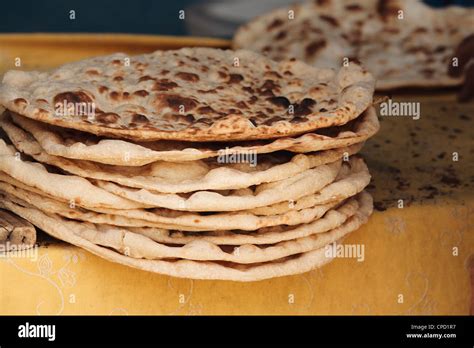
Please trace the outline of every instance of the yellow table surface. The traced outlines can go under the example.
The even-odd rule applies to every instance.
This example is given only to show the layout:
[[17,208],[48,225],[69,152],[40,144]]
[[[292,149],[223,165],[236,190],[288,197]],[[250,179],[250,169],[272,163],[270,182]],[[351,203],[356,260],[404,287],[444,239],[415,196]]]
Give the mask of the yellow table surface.
[[[471,295],[469,270],[473,263],[474,241],[474,168],[473,125],[474,103],[458,104],[453,90],[393,93],[394,100],[421,101],[421,117],[418,121],[405,117],[381,117],[382,130],[367,143],[362,152],[374,177],[369,189],[374,196],[377,208],[368,223],[345,239],[345,243],[365,245],[365,261],[359,262],[355,259],[338,259],[322,268],[303,274],[250,283],[180,279],[145,272],[109,262],[76,247],[57,241],[44,242],[26,258],[0,258],[0,314],[281,314],[296,315],[321,314],[469,314]],[[23,69],[41,69],[88,56],[118,51],[133,53],[146,52],[162,47],[169,48],[190,45],[226,46],[226,41],[187,38],[181,39],[143,36],[85,35],[68,36],[40,35],[0,35],[0,74],[13,67],[15,57],[22,57]],[[452,161],[452,152],[458,152],[459,161]],[[400,198],[405,206],[401,209],[396,206]]]

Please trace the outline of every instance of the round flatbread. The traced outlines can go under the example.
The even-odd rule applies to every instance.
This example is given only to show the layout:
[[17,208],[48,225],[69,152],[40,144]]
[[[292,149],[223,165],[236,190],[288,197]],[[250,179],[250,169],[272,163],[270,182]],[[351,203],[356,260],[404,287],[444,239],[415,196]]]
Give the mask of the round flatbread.
[[145,236],[131,232],[125,229],[119,229],[103,225],[81,224],[63,219],[53,215],[46,215],[30,207],[19,208],[20,205],[5,200],[0,206],[20,212],[20,216],[29,214],[42,225],[38,225],[47,232],[55,227],[43,222],[50,222],[54,225],[63,226],[76,235],[92,243],[114,249],[127,256],[139,259],[186,259],[198,261],[222,261],[245,264],[252,264],[278,260],[287,257],[313,251],[332,243],[358,228],[367,221],[373,210],[371,196],[363,193],[360,197],[360,209],[342,225],[330,231],[269,245],[263,245],[259,247],[249,244],[233,247],[229,251],[213,243],[202,240],[196,240],[181,246],[170,246],[156,242]]
[[318,67],[331,67],[337,69],[344,63],[350,61],[360,61],[376,78],[376,89],[383,90],[404,87],[433,87],[457,85],[462,83],[462,78],[454,78],[448,75],[448,67],[457,46],[464,38],[474,32],[474,8],[454,6],[439,8],[432,8],[421,1],[387,0],[359,0],[343,1],[325,0],[323,1],[310,1],[278,9],[257,18],[241,27],[234,36],[233,47],[250,49],[276,60],[285,60],[293,57]]
[[182,193],[206,190],[224,190],[245,188],[256,185],[283,180],[312,168],[339,160],[344,156],[348,157],[356,153],[361,149],[363,144],[357,144],[339,149],[327,150],[316,153],[300,154],[283,153],[253,156],[248,163],[221,163],[217,160],[213,159],[188,162],[156,162],[140,167],[114,166],[81,160],[72,160],[46,153],[35,138],[12,122],[7,114],[0,118],[0,126],[5,132],[12,143],[20,152],[32,157],[39,162],[55,166],[68,173],[86,178],[109,181],[114,182],[121,185],[158,191],[164,193]]
[[85,160],[112,165],[135,166],[140,166],[158,161],[179,162],[190,161],[235,154],[264,154],[284,150],[301,153],[312,152],[346,147],[363,142],[374,135],[379,129],[379,122],[374,108],[370,107],[360,116],[344,125],[319,130],[296,137],[285,137],[270,141],[253,141],[226,143],[195,143],[163,140],[152,142],[135,143],[122,140],[97,137],[90,134],[49,125],[23,117],[15,113],[9,112],[14,123],[32,135],[48,154],[72,159]]
[[130,57],[124,54],[116,54],[88,59],[68,64],[49,72],[28,72],[12,70],[5,74],[0,89],[0,105],[27,117],[51,124],[84,131],[98,135],[148,141],[162,139],[192,141],[219,141],[269,139],[300,134],[317,129],[344,124],[357,117],[372,104],[374,81],[371,75],[355,63],[342,68],[337,72],[331,69],[319,69],[295,60],[276,62],[251,51],[241,50],[236,51],[207,48],[184,48],[179,50],[157,51],[153,53]]

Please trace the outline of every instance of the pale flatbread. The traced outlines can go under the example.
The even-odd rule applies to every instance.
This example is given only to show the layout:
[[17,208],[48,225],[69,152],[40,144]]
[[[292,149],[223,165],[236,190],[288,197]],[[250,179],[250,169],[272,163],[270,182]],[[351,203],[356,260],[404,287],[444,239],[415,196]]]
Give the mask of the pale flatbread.
[[401,0],[357,0],[345,1],[324,0],[320,1],[308,1],[302,4],[293,4],[285,8],[278,9],[257,18],[239,29],[233,38],[233,47],[250,49],[262,53],[275,60],[284,60],[293,57],[319,67],[331,67],[337,69],[343,64],[344,60],[359,61],[376,77],[378,91],[402,87],[434,87],[456,85],[462,83],[462,78],[454,78],[448,75],[448,67],[457,46],[464,38],[474,32],[474,8],[453,6],[441,8],[433,8],[418,0],[409,1]]
[[[71,219],[98,224],[105,224],[123,227],[156,227],[164,229],[199,232],[211,230],[221,230],[226,228],[250,231],[256,229],[283,224],[291,226],[310,222],[321,217],[340,202],[335,201],[301,210],[288,212],[278,215],[269,215],[260,217],[251,213],[224,213],[216,214],[211,218],[197,214],[183,214],[179,215],[175,212],[159,215],[155,213],[137,210],[114,210],[110,209],[102,212],[98,212],[78,207],[74,207],[49,197],[20,188],[4,181],[5,177],[0,176],[0,197],[7,197],[16,203],[25,202],[47,214],[56,214]],[[155,221],[150,221],[128,217],[135,215],[153,216]],[[179,222],[183,222],[190,225],[180,225]]]
[[97,186],[106,190],[113,194],[146,206],[161,207],[175,210],[207,212],[234,211],[260,207],[284,201],[293,200],[318,191],[333,182],[341,166],[341,159],[332,163],[323,165],[307,170],[292,177],[273,183],[263,184],[250,188],[220,192],[212,191],[199,191],[188,194],[169,194],[143,189],[132,188],[100,180],[92,180]]
[[161,243],[172,244],[186,244],[196,240],[203,240],[217,245],[268,244],[274,244],[283,241],[306,237],[318,233],[323,233],[335,229],[356,213],[359,208],[359,203],[357,199],[351,198],[343,203],[338,207],[328,211],[320,218],[309,223],[292,226],[281,225],[263,228],[256,231],[221,231],[199,232],[174,231],[152,228],[129,228],[133,232],[145,235],[151,239]]
[[27,185],[41,190],[54,197],[59,197],[64,200],[72,202],[80,206],[129,209],[147,207],[147,205],[128,200],[110,193],[93,185],[85,179],[80,177],[74,176],[57,174],[48,172],[45,166],[39,163],[22,160],[13,147],[7,145],[3,139],[0,139],[0,170],[17,180]]
[[44,230],[54,237],[83,248],[94,254],[110,261],[147,271],[181,278],[230,280],[237,281],[254,281],[306,272],[322,266],[331,261],[335,256],[326,254],[326,249],[324,248],[267,263],[252,264],[248,265],[225,262],[200,262],[188,260],[174,259],[164,261],[156,260],[137,259],[125,256],[110,249],[98,246],[79,236],[55,219],[34,209],[26,208],[8,201],[0,201],[0,206],[7,208]]
[[[267,227],[282,225],[297,225],[303,223],[308,223],[323,216],[327,211],[346,199],[362,191],[370,181],[370,175],[366,166],[361,159],[351,158],[350,163],[344,163],[338,176],[338,180],[322,189],[319,193],[305,197],[301,201],[290,202],[265,208],[261,212],[259,207],[253,210],[210,214],[204,214],[174,211],[166,209],[125,209],[90,208],[86,209],[76,206],[71,206],[69,202],[65,204],[37,189],[29,187],[14,179],[0,172],[1,189],[9,194],[17,197],[48,213],[53,213],[78,220],[122,226],[151,226],[186,231],[233,230],[240,230],[251,231]],[[313,202],[313,205],[305,204],[309,201]]]
[[370,107],[361,116],[345,125],[323,129],[292,138],[287,137],[269,141],[250,141],[243,143],[197,143],[193,142],[161,141],[137,143],[116,139],[109,139],[97,137],[90,134],[53,126],[36,121],[11,113],[14,122],[34,136],[41,146],[48,154],[73,159],[85,160],[113,165],[134,166],[141,166],[157,161],[181,162],[186,161],[194,161],[226,154],[270,153],[282,150],[304,153],[345,147],[363,142],[374,135],[379,129],[379,122],[374,108]]
[[181,163],[157,162],[141,167],[112,166],[81,160],[74,160],[47,154],[38,143],[30,134],[11,122],[8,116],[4,114],[4,117],[0,117],[0,127],[4,130],[15,147],[21,152],[32,157],[39,162],[55,166],[71,174],[87,178],[109,181],[131,187],[148,189],[166,193],[181,193],[206,190],[222,190],[246,188],[255,185],[283,180],[309,169],[325,164],[333,162],[345,156],[347,157],[356,153],[362,148],[362,144],[357,144],[347,147],[304,155],[276,154],[255,156],[256,163],[221,164],[214,160],[203,160]]
[[[121,253],[134,258],[155,259],[167,259],[174,258],[201,261],[222,261],[248,264],[266,262],[315,250],[335,241],[358,228],[367,221],[372,212],[372,197],[364,192],[360,197],[360,208],[356,213],[340,226],[328,232],[314,234],[309,236],[281,242],[274,244],[257,246],[250,244],[231,247],[230,251],[210,242],[202,240],[194,240],[182,246],[170,246],[159,243],[143,235],[134,233],[128,230],[104,225],[97,225],[86,223],[79,223],[66,220],[54,215],[48,216],[60,225],[64,225],[75,234],[95,244],[115,249]],[[3,204],[9,208],[8,199]]]

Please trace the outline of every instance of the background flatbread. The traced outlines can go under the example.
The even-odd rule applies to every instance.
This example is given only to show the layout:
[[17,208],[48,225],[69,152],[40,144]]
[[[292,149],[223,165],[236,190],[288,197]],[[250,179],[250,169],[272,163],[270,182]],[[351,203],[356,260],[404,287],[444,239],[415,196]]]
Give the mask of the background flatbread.
[[[383,90],[401,87],[424,87],[458,85],[463,79],[448,76],[448,65],[457,46],[463,38],[474,32],[474,8],[458,7],[433,8],[418,0],[409,1],[397,0],[360,0],[342,1],[326,0],[324,1],[310,1],[275,10],[252,21],[239,29],[233,38],[233,47],[250,49],[264,54],[273,59],[282,60],[294,57],[315,66],[338,68],[342,65],[344,58],[354,61],[359,61],[373,73],[377,81],[377,90]],[[289,20],[289,11],[294,11],[294,18]],[[402,12],[403,18],[399,17]]]

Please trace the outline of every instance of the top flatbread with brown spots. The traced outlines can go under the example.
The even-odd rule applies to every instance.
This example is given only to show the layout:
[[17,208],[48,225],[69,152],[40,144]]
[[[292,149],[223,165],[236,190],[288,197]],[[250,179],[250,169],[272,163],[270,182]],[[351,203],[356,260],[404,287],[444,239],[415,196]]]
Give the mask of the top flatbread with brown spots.
[[[157,51],[153,53],[129,57],[124,54],[93,58],[65,65],[49,72],[34,72],[10,71],[5,74],[0,90],[0,105],[27,117],[47,123],[92,133],[98,135],[148,141],[163,139],[190,141],[215,141],[269,139],[300,134],[320,128],[341,125],[359,116],[372,102],[374,83],[372,76],[357,64],[351,64],[336,71],[332,69],[319,69],[295,60],[274,61],[255,53],[244,50],[235,51],[206,48],[186,48],[173,51]],[[69,105],[88,105],[93,112],[78,108],[69,110]]]

